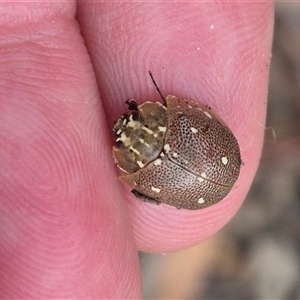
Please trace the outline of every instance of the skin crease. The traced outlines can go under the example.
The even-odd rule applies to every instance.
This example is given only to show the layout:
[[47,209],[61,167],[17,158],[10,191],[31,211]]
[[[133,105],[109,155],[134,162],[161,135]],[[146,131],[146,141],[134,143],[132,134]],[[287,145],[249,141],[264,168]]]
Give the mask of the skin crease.
[[[141,298],[141,282],[137,250],[160,252],[176,251],[197,244],[215,233],[231,219],[241,205],[250,187],[257,168],[262,149],[273,24],[273,3],[266,3],[117,3],[62,2],[25,4],[1,4],[0,81],[0,166],[0,298],[105,298],[132,299]],[[111,130],[113,123],[126,109],[125,100],[134,97],[140,104],[146,100],[160,101],[147,71],[151,70],[162,92],[194,100],[210,106],[224,119],[239,141],[244,164],[239,178],[230,194],[218,204],[203,210],[195,211],[179,210],[166,205],[156,206],[137,200],[117,178],[117,169],[113,162],[111,152],[112,139]]]

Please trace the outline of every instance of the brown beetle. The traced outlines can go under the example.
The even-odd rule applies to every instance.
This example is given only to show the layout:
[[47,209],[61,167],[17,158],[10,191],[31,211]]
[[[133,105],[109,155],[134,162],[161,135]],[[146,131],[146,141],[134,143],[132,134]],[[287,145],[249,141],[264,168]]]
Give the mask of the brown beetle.
[[130,112],[123,114],[115,123],[113,128],[116,144],[113,148],[113,153],[117,166],[127,174],[120,176],[121,180],[133,188],[132,193],[143,201],[159,204],[164,203],[180,208],[194,210],[208,207],[222,200],[230,191],[239,175],[241,163],[240,149],[237,140],[221,118],[209,108],[189,100],[170,95],[164,98],[156,84],[150,71],[149,72],[153,82],[161,96],[164,102],[145,102],[138,106],[135,100],[126,101]]

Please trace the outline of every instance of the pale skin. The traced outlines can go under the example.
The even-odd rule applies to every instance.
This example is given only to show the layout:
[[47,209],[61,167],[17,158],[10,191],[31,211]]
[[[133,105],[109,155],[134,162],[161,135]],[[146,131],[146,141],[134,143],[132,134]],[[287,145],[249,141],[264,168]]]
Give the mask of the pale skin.
[[[243,202],[253,180],[262,151],[273,24],[273,3],[237,3],[217,4],[212,2],[200,3],[82,3],[57,1],[25,4],[1,3],[0,90],[0,166],[0,298],[110,298],[127,299],[140,298],[142,289],[137,250],[156,252],[173,252],[199,243],[215,233],[231,219]],[[118,172],[111,155],[112,136],[111,131],[113,123],[126,108],[126,98],[135,98],[139,104],[147,100],[160,101],[159,97],[148,75],[150,69],[162,92],[192,99],[212,107],[226,122],[238,139],[244,164],[239,178],[231,193],[221,202],[207,209],[196,211],[181,210],[165,205],[157,206],[137,200],[117,178]]]

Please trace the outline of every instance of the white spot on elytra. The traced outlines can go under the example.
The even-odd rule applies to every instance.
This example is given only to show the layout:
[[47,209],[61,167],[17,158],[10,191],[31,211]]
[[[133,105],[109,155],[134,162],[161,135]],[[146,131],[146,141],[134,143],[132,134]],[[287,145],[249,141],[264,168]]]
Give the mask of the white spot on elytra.
[[169,144],[165,144],[164,146],[164,150],[166,151],[167,154],[170,150],[170,148]]
[[179,155],[175,152],[171,155],[175,158],[179,157],[177,156]]
[[144,165],[141,161],[137,161],[138,166],[141,168],[145,167],[144,166]]
[[166,127],[160,126],[158,126],[159,131],[164,132],[166,132]]
[[133,116],[131,115],[130,114],[129,121],[127,124],[127,127],[134,128],[139,128],[140,126],[140,122],[138,122],[134,120],[133,121]]
[[206,178],[207,176],[205,172],[203,172],[199,175],[201,175],[201,177]]
[[222,157],[221,159],[223,164],[226,165],[227,165],[228,161],[228,158],[226,157]]
[[211,31],[212,30],[214,29],[214,25],[212,24],[210,27]]
[[161,165],[162,161],[161,159],[156,159],[154,162],[155,167],[156,166]]
[[153,134],[153,131],[150,129],[144,126],[141,128],[147,132],[147,133],[152,134]]
[[203,111],[206,116],[211,119],[212,118],[211,114],[206,111]]
[[138,155],[141,153],[136,149],[133,147],[131,146],[128,148]]
[[196,128],[192,127],[190,128],[193,133],[197,133],[198,131]]
[[145,142],[145,140],[141,138],[139,138],[139,141],[147,147],[149,147],[149,144]]
[[158,192],[162,191],[158,188],[156,188],[152,186],[151,189],[153,191],[156,193],[160,193]]
[[119,129],[116,134],[118,135],[122,133],[122,129]]
[[195,48],[199,51],[200,49],[200,47]]
[[121,141],[122,141],[125,146],[129,146],[131,142],[130,138],[126,136],[125,132],[122,132],[120,137],[116,139],[116,142]]
[[205,202],[206,201],[202,198],[200,198],[196,201],[200,204],[201,204]]
[[199,177],[197,178],[199,182],[203,182],[205,180],[203,178]]

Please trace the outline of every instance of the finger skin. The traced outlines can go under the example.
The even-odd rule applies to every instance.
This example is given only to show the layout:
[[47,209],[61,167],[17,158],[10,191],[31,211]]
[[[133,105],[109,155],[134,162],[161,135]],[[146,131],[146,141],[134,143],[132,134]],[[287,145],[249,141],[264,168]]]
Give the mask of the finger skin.
[[263,142],[268,80],[273,26],[273,2],[254,3],[242,2],[211,2],[175,3],[166,2],[160,3],[80,3],[79,20],[94,66],[109,126],[127,109],[124,103],[127,98],[135,98],[139,104],[146,100],[159,101],[160,99],[148,75],[148,70],[151,70],[160,88],[165,95],[169,94],[194,100],[211,107],[224,119],[237,138],[240,145],[243,164],[239,178],[229,195],[222,201],[215,205],[199,211],[178,210],[165,204],[157,206],[139,201],[130,192],[130,188],[120,183],[123,187],[117,197],[128,202],[134,232],[138,248],[145,251],[161,252],[176,251],[198,243],[212,235],[225,225],[238,210],[245,198],[253,180],[259,161]]
[[110,145],[102,108],[99,104],[99,94],[91,62],[75,18],[76,6],[71,2],[1,4],[0,85],[0,166],[0,299],[18,299],[58,298],[133,299],[141,297],[141,282],[137,252],[125,202],[112,195],[112,190],[121,191],[111,158]]

